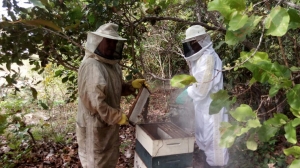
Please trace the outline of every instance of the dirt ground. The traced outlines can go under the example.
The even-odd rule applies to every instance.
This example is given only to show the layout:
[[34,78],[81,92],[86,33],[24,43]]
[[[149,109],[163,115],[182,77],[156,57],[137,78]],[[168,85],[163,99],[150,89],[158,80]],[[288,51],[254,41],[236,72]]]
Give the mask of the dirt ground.
[[[65,144],[61,143],[57,143],[50,141],[44,140],[35,143],[37,144],[32,144],[30,153],[26,154],[27,157],[20,158],[17,163],[15,167],[26,168],[70,167],[75,168],[80,168],[81,166],[78,156],[78,147],[75,134],[74,132],[72,133],[68,133],[65,137]],[[152,92],[148,109],[148,113],[147,117],[148,123],[161,122],[169,122],[172,120],[177,122],[176,115],[171,113],[179,113],[172,111],[170,105],[173,104],[176,96],[180,91],[168,89],[161,89]],[[120,155],[117,166],[116,168],[130,168],[134,167],[135,138],[135,127],[130,125],[121,126],[119,135],[121,143],[120,148]],[[203,155],[197,148],[195,144],[193,168],[203,168]],[[130,102],[123,102],[122,106],[128,105],[128,107],[123,107],[128,110],[133,100]],[[0,149],[0,157],[4,151]],[[28,148],[28,143],[26,147],[24,144],[24,149]]]

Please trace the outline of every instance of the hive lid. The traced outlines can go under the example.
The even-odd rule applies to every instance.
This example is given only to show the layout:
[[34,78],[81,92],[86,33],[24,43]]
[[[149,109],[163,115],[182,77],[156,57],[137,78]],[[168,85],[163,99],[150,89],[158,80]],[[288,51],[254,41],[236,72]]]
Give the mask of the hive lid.
[[139,92],[134,102],[129,111],[128,117],[129,119],[130,124],[135,125],[138,123],[144,122],[143,121],[143,116],[142,118],[141,114],[148,100],[150,95],[150,91],[145,87],[142,87],[139,91]]

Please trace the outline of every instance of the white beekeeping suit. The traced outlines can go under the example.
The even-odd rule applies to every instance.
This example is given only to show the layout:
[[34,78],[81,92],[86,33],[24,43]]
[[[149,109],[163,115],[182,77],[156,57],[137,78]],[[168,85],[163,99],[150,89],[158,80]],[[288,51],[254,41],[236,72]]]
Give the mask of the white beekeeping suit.
[[220,134],[219,130],[221,121],[228,121],[228,116],[225,112],[225,108],[222,108],[218,114],[210,115],[209,112],[209,107],[212,100],[209,95],[216,92],[223,88],[222,63],[218,55],[214,50],[210,37],[205,31],[203,27],[195,24],[186,30],[186,37],[183,43],[185,55],[185,58],[190,67],[190,74],[196,78],[197,82],[187,88],[188,95],[193,99],[193,101],[195,112],[195,134],[196,142],[200,149],[204,151],[207,157],[206,161],[211,166],[223,166],[227,164],[229,157],[228,150],[219,146],[220,138]]

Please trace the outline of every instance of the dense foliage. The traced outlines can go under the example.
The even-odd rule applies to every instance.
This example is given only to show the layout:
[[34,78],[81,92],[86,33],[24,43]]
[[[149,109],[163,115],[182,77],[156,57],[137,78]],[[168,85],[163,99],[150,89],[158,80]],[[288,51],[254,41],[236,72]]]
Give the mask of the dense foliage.
[[[188,67],[182,58],[181,41],[184,36],[184,29],[193,24],[199,24],[205,27],[211,35],[214,42],[214,47],[224,63],[225,89],[213,95],[212,113],[217,112],[221,105],[225,104],[232,117],[231,123],[224,123],[221,131],[223,135],[222,146],[230,147],[236,142],[246,142],[246,149],[259,151],[267,146],[271,146],[272,142],[279,141],[278,137],[284,137],[282,151],[285,155],[294,157],[290,167],[299,167],[300,161],[299,133],[300,115],[300,82],[299,35],[300,27],[299,0],[282,1],[216,0],[209,1],[193,0],[144,0],[140,1],[128,0],[91,0],[81,1],[59,0],[30,0],[34,7],[24,8],[14,0],[3,0],[3,4],[7,11],[7,15],[2,17],[0,24],[0,50],[0,64],[5,65],[9,73],[3,76],[7,81],[4,87],[11,87],[16,91],[20,90],[16,84],[19,72],[11,70],[11,65],[15,63],[22,66],[24,60],[29,60],[34,65],[37,72],[43,73],[45,67],[49,62],[58,67],[54,73],[56,77],[60,77],[68,86],[70,102],[76,99],[76,72],[84,53],[84,46],[87,31],[94,31],[102,24],[108,22],[114,22],[120,25],[121,36],[128,38],[124,53],[126,58],[120,63],[124,68],[125,79],[130,80],[139,76],[150,79],[157,79],[161,81],[167,81],[176,74],[188,73]],[[35,98],[37,93],[34,83],[28,85],[30,91]],[[268,159],[265,164],[276,162],[277,166],[285,166],[276,160]],[[191,82],[181,78],[179,83],[186,84]],[[33,59],[34,54],[38,56],[39,60]],[[0,120],[6,120],[1,114]],[[193,78],[183,76],[187,79],[193,80]],[[6,126],[0,124],[0,129]]]

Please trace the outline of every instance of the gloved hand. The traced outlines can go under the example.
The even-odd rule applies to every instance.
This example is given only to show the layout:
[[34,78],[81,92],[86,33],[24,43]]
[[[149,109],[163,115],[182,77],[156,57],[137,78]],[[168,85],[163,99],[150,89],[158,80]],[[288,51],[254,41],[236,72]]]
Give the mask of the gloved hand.
[[143,85],[147,87],[148,89],[148,86],[145,79],[136,79],[132,81],[132,86],[137,89],[140,89]]
[[122,113],[122,117],[120,121],[117,123],[120,125],[124,125],[128,124],[128,119],[126,115],[127,114]]

